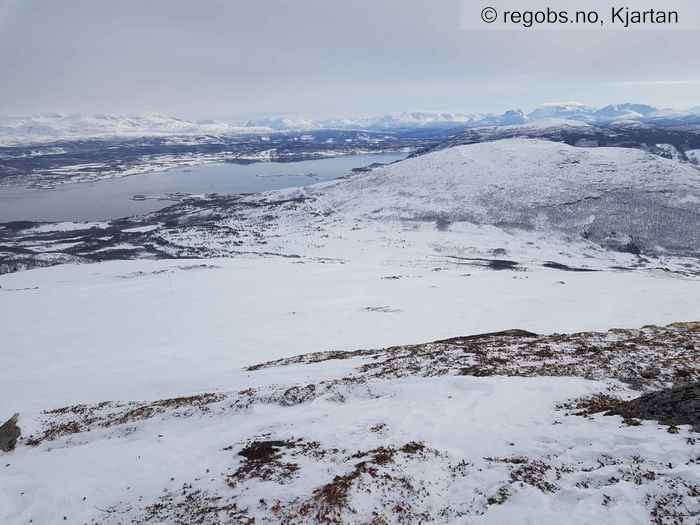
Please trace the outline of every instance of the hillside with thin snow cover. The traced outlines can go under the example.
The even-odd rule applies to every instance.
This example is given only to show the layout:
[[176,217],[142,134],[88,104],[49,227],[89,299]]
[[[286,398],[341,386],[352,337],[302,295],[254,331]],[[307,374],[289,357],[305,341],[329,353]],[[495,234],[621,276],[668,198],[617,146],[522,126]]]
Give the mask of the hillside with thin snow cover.
[[468,128],[435,145],[414,152],[415,156],[428,152],[463,145],[513,138],[526,138],[555,141],[581,147],[619,147],[639,149],[662,157],[696,164],[693,159],[693,151],[700,148],[700,119],[696,122],[665,121],[660,117],[653,120],[642,120],[631,118],[625,118],[600,122],[576,118],[563,112],[566,118],[556,117],[539,118],[512,125],[488,125]]
[[0,225],[0,309],[3,321],[0,420],[17,412],[21,435],[14,450],[0,453],[0,522],[120,524],[319,523],[622,523],[695,524],[700,513],[700,475],[697,421],[700,337],[699,323],[669,323],[700,318],[700,176],[690,165],[632,149],[575,147],[547,141],[513,139],[444,149],[341,179],[302,188],[247,195],[193,195],[168,208],[137,217],[93,223],[7,223]]
[[441,220],[562,232],[582,237],[612,248],[650,253],[670,253],[696,255],[700,254],[700,172],[684,165],[635,150],[616,148],[577,148],[549,142],[524,140],[505,140],[451,148],[410,159],[376,171],[366,176],[353,178],[319,190],[318,204],[329,209],[376,218],[419,220]]
[[[398,242],[404,242],[406,228],[424,231],[428,243],[436,228],[450,231],[444,236],[456,245],[475,246],[469,252],[476,257],[488,257],[497,243],[483,240],[508,235],[521,240],[516,261],[548,262],[551,254],[535,247],[541,244],[561,247],[557,251],[569,253],[577,265],[646,268],[666,267],[689,272],[697,271],[700,248],[700,173],[689,165],[632,149],[612,148],[578,148],[546,141],[514,139],[455,147],[416,157],[347,178],[301,188],[251,195],[201,195],[144,216],[107,222],[97,228],[92,225],[65,227],[27,223],[7,224],[0,229],[0,262],[3,271],[67,262],[96,261],[123,258],[207,257],[254,253],[302,257],[337,257],[338,244],[346,251],[355,244],[340,239],[372,239],[381,230]],[[463,255],[460,250],[452,249],[451,255]]]

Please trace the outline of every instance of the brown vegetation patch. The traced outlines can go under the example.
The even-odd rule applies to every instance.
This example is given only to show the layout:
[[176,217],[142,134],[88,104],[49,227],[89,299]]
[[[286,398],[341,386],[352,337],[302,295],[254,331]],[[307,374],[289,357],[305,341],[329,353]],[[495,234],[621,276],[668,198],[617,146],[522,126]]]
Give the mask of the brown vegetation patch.
[[611,410],[621,404],[622,400],[605,393],[598,393],[588,397],[580,398],[572,401],[557,405],[557,409],[568,411],[566,415],[574,414],[572,415],[586,416]]
[[[226,482],[230,487],[234,488],[244,481],[255,479],[284,483],[291,479],[299,469],[299,464],[287,460],[283,457],[285,452],[291,452],[292,457],[301,455],[319,458],[324,456],[327,451],[321,450],[319,442],[307,442],[301,439],[293,440],[252,440],[237,454],[246,458],[234,473],[226,476]],[[232,450],[234,447],[228,447],[224,450]]]
[[239,508],[235,501],[194,488],[189,484],[184,484],[181,491],[177,493],[168,491],[154,503],[145,507],[143,516],[131,521],[132,524],[142,525],[148,523],[166,523],[174,525],[218,525],[222,524],[239,525],[251,525],[255,524],[255,519],[247,514],[247,510]]
[[176,414],[180,411],[186,411],[181,415],[193,413],[191,411],[207,412],[210,404],[222,401],[227,396],[216,393],[204,393],[196,395],[172,398],[146,403],[134,403],[122,404],[110,402],[104,402],[94,405],[88,405],[82,404],[44,411],[44,415],[48,416],[43,423],[43,428],[41,432],[28,437],[25,443],[30,446],[37,446],[43,442],[57,439],[64,436],[92,430],[96,428],[106,428],[147,419],[169,412]]

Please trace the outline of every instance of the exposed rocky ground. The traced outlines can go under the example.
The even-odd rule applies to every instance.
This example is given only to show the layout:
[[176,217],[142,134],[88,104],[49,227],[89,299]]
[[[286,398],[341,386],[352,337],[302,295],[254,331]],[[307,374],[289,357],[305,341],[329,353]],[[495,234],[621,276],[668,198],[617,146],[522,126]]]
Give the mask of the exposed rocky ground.
[[13,451],[21,434],[21,429],[17,426],[18,414],[15,414],[0,426],[0,450],[7,452]]
[[695,431],[700,431],[700,382],[675,387],[656,392],[652,392],[634,400],[623,402],[611,409],[609,413],[619,415],[629,419],[633,418],[658,421],[669,425],[677,431],[677,425],[691,425]]
[[[596,333],[538,335],[522,330],[459,337],[422,344],[345,352],[321,352],[250,366],[252,382],[261,373],[261,384],[235,392],[214,392],[148,402],[105,402],[47,410],[8,460],[8,465],[66,451],[78,462],[82,452],[106,442],[129,448],[133,438],[152,440],[177,449],[186,445],[188,455],[203,459],[189,476],[177,475],[162,487],[134,488],[122,497],[111,493],[112,504],[78,503],[69,511],[93,523],[449,523],[458,520],[496,522],[546,512],[564,515],[577,505],[572,517],[576,523],[595,517],[623,522],[696,523],[700,513],[700,448],[692,426],[697,424],[700,376],[700,332],[696,323],[679,323],[666,327],[653,326]],[[479,402],[492,404],[495,420],[471,421],[473,430],[445,416],[475,410],[461,389],[487,388],[494,380],[500,392],[515,387],[513,403],[521,386],[556,388],[524,412],[533,412],[527,430],[501,419],[503,393]],[[291,379],[300,373],[300,366],[327,370],[325,379],[307,383],[281,383],[264,379],[267,372],[279,371]],[[432,405],[444,429],[429,432],[409,421],[416,408],[422,415]],[[345,438],[327,410],[352,418],[352,439]],[[210,441],[219,442],[239,424],[233,441],[214,450]],[[395,402],[406,404],[398,419],[390,414]],[[506,442],[489,444],[489,436],[498,427],[494,439]],[[566,398],[572,392],[586,390],[589,394]],[[455,432],[459,427],[464,434],[462,446]]]

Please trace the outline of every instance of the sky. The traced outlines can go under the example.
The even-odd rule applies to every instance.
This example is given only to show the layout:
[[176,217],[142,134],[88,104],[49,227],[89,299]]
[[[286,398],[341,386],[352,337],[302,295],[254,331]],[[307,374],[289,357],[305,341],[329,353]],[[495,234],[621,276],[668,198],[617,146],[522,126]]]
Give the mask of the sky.
[[[419,110],[428,111],[501,112],[510,108],[531,109],[545,102],[574,100],[593,105],[631,101],[678,108],[700,106],[700,31],[600,31],[490,30],[485,26],[464,28],[460,0],[119,0],[0,0],[0,115],[24,115],[42,112],[125,113],[155,112],[196,119],[262,115],[304,115],[314,117],[370,115]],[[511,0],[521,8],[526,0]]]

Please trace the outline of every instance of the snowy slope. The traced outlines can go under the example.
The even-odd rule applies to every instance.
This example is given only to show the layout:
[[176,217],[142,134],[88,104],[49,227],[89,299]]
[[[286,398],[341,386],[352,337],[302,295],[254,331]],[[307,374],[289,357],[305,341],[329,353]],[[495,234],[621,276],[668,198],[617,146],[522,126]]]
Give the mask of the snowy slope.
[[5,523],[51,523],[57,519],[80,523],[120,524],[383,523],[656,523],[693,524],[700,510],[697,494],[699,479],[697,434],[689,427],[601,415],[616,403],[681,378],[698,377],[692,361],[697,360],[700,332],[649,326],[642,329],[540,336],[523,331],[458,338],[431,343],[347,352],[315,353],[248,368],[245,378],[234,378],[227,389],[154,401],[135,400],[83,404],[20,418],[26,436],[15,452],[3,456],[3,483],[0,487],[0,518]]
[[[14,350],[4,356],[8,366],[18,372],[4,384],[11,390],[38,381],[35,395],[24,397],[34,408],[57,398],[65,402],[116,397],[127,375],[135,380],[130,389],[142,396],[175,394],[179,383],[185,391],[224,385],[236,367],[251,361],[253,355],[267,358],[305,351],[413,341],[465,332],[522,327],[544,331],[606,328],[608,323],[627,326],[700,317],[696,288],[700,274],[697,239],[700,180],[695,170],[682,164],[632,150],[575,148],[550,142],[510,140],[443,150],[344,179],[303,188],[243,196],[202,196],[145,216],[103,223],[16,224],[0,228],[0,243],[5,271],[59,263],[104,262],[98,266],[69,265],[1,276],[0,298],[8,321],[6,336]],[[83,381],[85,392],[72,399],[72,380],[39,389],[46,378],[24,368],[28,355],[39,359],[48,347],[61,357],[46,368],[48,376],[94,375]],[[53,313],[36,328],[32,311],[46,307]],[[190,257],[206,260],[185,262],[140,260]],[[117,313],[128,330],[112,332]],[[172,363],[153,383],[165,355]],[[131,369],[136,355],[141,364],[137,375]],[[211,257],[236,257],[235,261],[220,261]],[[88,330],[74,319],[88,319]],[[67,297],[75,306],[63,309]]]
[[[628,327],[700,318],[700,280],[662,272],[626,272],[619,270],[581,272],[523,266],[499,271],[447,255],[475,256],[464,249],[479,239],[453,235],[456,246],[449,244],[450,234],[432,235],[433,243],[443,243],[439,251],[414,240],[419,234],[405,234],[406,243],[377,231],[377,242],[347,240],[341,249],[336,243],[336,260],[238,256],[237,260],[115,261],[92,265],[66,265],[0,276],[0,309],[3,313],[3,366],[6,376],[0,385],[0,415],[110,399],[155,399],[211,389],[233,389],[246,380],[239,368],[257,362],[313,351],[342,350],[413,343],[458,335],[519,327],[542,333]],[[517,257],[518,239],[507,236],[482,247],[508,249],[507,257]],[[574,265],[574,261],[555,252],[542,255]],[[37,324],[37,311],[46,312]]]
[[330,197],[347,195],[354,208],[361,202],[365,203],[364,208],[405,208],[415,214],[431,206],[436,212],[467,213],[494,190],[504,199],[526,208],[544,205],[555,206],[577,196],[582,197],[636,186],[652,192],[675,187],[680,199],[688,192],[698,192],[700,176],[696,170],[675,162],[631,149],[613,148],[578,148],[546,141],[521,139],[511,139],[456,147],[408,159],[380,169],[366,175],[309,189]]
[[532,120],[551,118],[570,119],[579,119],[584,121],[593,120],[593,114],[596,108],[577,102],[566,102],[560,103],[555,102],[544,104],[538,107],[527,115]]
[[[98,223],[0,224],[0,263],[0,302],[3,324],[0,393],[0,419],[19,411],[23,437],[15,451],[1,454],[0,523],[181,524],[253,523],[564,523],[691,523],[698,517],[698,440],[691,428],[600,415],[601,408],[648,391],[699,378],[700,333],[684,327],[639,327],[700,318],[699,210],[700,178],[693,167],[638,151],[608,148],[578,148],[545,141],[515,139],[446,149],[328,183],[255,195],[199,196],[146,216]],[[474,334],[515,328],[529,331],[469,338]]]
[[485,224],[518,226],[524,229],[554,230],[586,237],[602,245],[651,252],[699,253],[700,249],[700,173],[689,166],[635,150],[616,148],[577,148],[552,142],[514,139],[451,148],[409,159],[363,176],[336,183],[322,189],[308,189],[309,193],[319,195],[318,204],[332,210],[381,218],[423,220],[438,219]]

